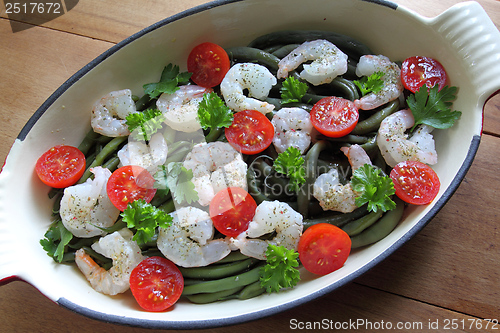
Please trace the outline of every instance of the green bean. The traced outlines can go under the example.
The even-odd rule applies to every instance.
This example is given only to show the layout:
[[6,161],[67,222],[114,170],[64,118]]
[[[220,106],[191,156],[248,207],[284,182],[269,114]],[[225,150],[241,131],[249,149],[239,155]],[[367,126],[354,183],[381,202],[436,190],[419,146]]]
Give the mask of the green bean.
[[142,111],[146,109],[151,101],[151,97],[147,94],[145,94],[135,102],[136,109],[139,111]]
[[95,132],[91,129],[86,135],[78,147],[78,148],[84,155],[88,155],[87,154],[94,144],[95,140],[97,140],[101,135]]
[[334,44],[345,53],[354,59],[358,60],[361,55],[372,54],[371,50],[366,45],[351,37],[338,33],[325,31],[307,30],[285,30],[283,31],[277,31],[258,37],[248,44],[249,47],[263,49],[272,45],[281,44],[301,44],[307,41],[310,41],[318,39],[326,39]]
[[205,140],[207,143],[217,141],[223,132],[223,128],[221,127],[211,127],[209,133],[206,135]]
[[120,159],[117,157],[119,156],[113,156],[104,163],[102,165],[103,167],[108,169],[112,172],[116,169],[120,162]]
[[317,165],[320,152],[327,147],[328,143],[324,140],[316,142],[309,150],[306,155],[305,160],[305,166],[306,170],[305,175],[305,183],[301,187],[298,192],[297,199],[298,211],[306,218],[308,217],[310,196],[310,188],[313,184],[317,176]]
[[206,304],[214,302],[219,301],[225,300],[227,297],[239,292],[244,287],[238,286],[233,288],[217,292],[209,293],[203,293],[192,295],[186,295],[186,298],[190,301],[197,304]]
[[223,300],[234,299],[244,300],[252,298],[260,295],[264,293],[266,289],[262,287],[260,281],[256,281],[256,282],[250,284],[246,286],[237,293],[234,293],[224,298]]
[[288,103],[282,104],[282,99],[278,98],[267,97],[265,100],[266,102],[275,106],[274,112],[269,112],[265,115],[271,120],[273,119],[274,113],[284,107],[295,107],[300,108],[308,112],[310,112],[312,108],[312,105],[307,103],[301,102]]
[[257,185],[257,180],[256,176],[255,171],[252,165],[250,165],[247,170],[246,178],[247,178],[248,189],[248,193],[253,197],[257,204],[259,204],[263,202],[263,201],[267,201],[270,199],[264,194],[263,194],[259,187]]
[[158,208],[167,213],[171,213],[171,212],[175,211],[175,203],[173,199],[170,199],[165,203],[158,207]]
[[357,248],[371,244],[376,242],[384,238],[392,232],[401,219],[404,209],[404,202],[395,196],[394,200],[396,203],[396,207],[392,210],[387,212],[374,224],[370,227],[366,229],[358,235],[351,237],[351,248]]
[[384,212],[380,211],[374,212],[373,211],[362,217],[349,222],[341,228],[350,236],[354,236],[360,233],[367,228],[372,225],[380,219]]
[[244,260],[250,258],[239,251],[233,251],[230,253],[225,257],[217,262],[219,264],[238,261]]
[[277,70],[280,59],[272,54],[257,48],[247,47],[233,47],[231,48],[227,48],[226,51],[230,58],[231,59],[236,59],[240,62],[245,62],[256,61],[261,64],[269,67],[272,69]]
[[244,260],[222,264],[217,263],[213,265],[203,266],[205,267],[198,267],[188,268],[178,267],[184,277],[198,279],[218,279],[227,277],[247,270],[260,260],[257,259],[249,258]]
[[99,153],[96,157],[93,163],[89,166],[87,168],[80,180],[79,179],[78,184],[85,182],[91,175],[90,169],[97,166],[102,165],[102,164],[108,156],[112,154],[118,150],[121,144],[127,140],[128,136],[123,136],[121,137],[116,137],[111,140]]
[[397,99],[386,104],[378,111],[368,118],[359,122],[350,134],[361,135],[375,131],[377,131],[380,126],[381,122],[388,116],[394,112],[399,108],[399,100]]
[[296,48],[301,45],[299,44],[289,44],[287,45],[279,46],[276,50],[272,52],[273,55],[281,59],[282,58],[286,56]]
[[86,254],[88,255],[95,260],[99,261],[101,264],[101,266],[103,266],[107,264],[111,264],[112,263],[112,259],[108,258],[92,249],[91,247],[87,246],[83,246],[82,249],[84,249]]
[[370,140],[360,145],[366,152],[366,153],[370,155],[372,153],[376,151],[378,151],[377,136],[378,135],[374,135]]
[[217,292],[234,288],[238,287],[242,287],[250,284],[259,280],[260,278],[260,268],[264,265],[260,264],[248,271],[237,275],[224,278],[220,279],[207,281],[189,286],[184,287],[182,295],[190,295],[202,293],[210,293]]
[[372,140],[374,138],[373,137],[350,134],[337,138],[331,138],[321,135],[321,137],[332,142],[338,142],[352,144],[364,144]]
[[321,223],[328,223],[336,226],[341,227],[353,220],[358,219],[364,216],[368,213],[367,209],[367,205],[363,205],[352,212],[348,213],[333,212],[324,216],[319,217],[312,219],[304,219],[303,224],[304,230],[313,225]]
[[342,77],[337,77],[329,84],[333,89],[337,89],[343,93],[343,97],[352,101],[359,99],[359,94],[357,88],[353,82]]

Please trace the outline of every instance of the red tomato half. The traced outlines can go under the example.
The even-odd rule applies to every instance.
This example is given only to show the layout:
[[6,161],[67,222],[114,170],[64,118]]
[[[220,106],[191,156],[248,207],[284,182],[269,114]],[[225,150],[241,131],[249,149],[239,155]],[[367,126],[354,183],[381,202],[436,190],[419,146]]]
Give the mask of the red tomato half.
[[401,73],[401,79],[404,87],[414,93],[419,90],[421,86],[425,85],[430,88],[437,84],[438,84],[440,90],[444,87],[447,81],[447,75],[443,66],[436,60],[429,57],[415,56],[406,59],[402,64]]
[[218,192],[211,201],[209,208],[209,213],[216,229],[223,234],[230,237],[235,237],[247,230],[250,222],[253,219],[257,205],[255,201],[249,193],[243,189],[238,187],[229,187]]
[[198,85],[203,87],[210,88],[220,84],[230,67],[230,60],[225,50],[220,46],[216,44],[207,42],[195,46],[190,53],[187,60],[187,70],[192,73],[191,79]]
[[402,200],[411,204],[422,205],[430,203],[436,196],[440,188],[440,182],[438,176],[432,168],[422,162],[414,161],[405,161],[397,164],[390,172],[390,176],[393,181],[395,189],[395,194]]
[[321,133],[329,137],[341,137],[347,135],[353,130],[357,123],[359,118],[359,113],[357,108],[352,101],[338,97],[325,97],[317,102],[313,107],[310,113],[311,121],[314,127]]
[[274,135],[274,127],[267,117],[259,111],[253,110],[246,110],[235,113],[234,116],[233,122],[229,127],[225,128],[225,135],[229,143],[237,150],[245,154],[256,154],[261,152],[267,148],[272,142]]
[[108,196],[115,207],[122,211],[124,211],[129,203],[139,199],[143,199],[147,202],[150,202],[156,193],[156,188],[153,187],[154,183],[154,179],[147,170],[139,166],[128,165],[115,170],[108,180],[107,185],[107,192]]
[[145,259],[135,267],[131,273],[129,282],[131,291],[134,297],[138,303],[144,310],[157,312],[165,310],[177,302],[181,295],[184,287],[184,279],[178,267],[171,261],[162,257],[150,257]]
[[332,272],[342,267],[350,254],[351,248],[351,239],[343,230],[333,225],[326,223],[320,223],[312,226],[305,230],[299,241],[298,248],[299,258],[305,269],[315,274],[324,275]]
[[86,164],[85,156],[78,148],[64,145],[57,145],[59,146],[52,147],[39,158],[35,166],[35,171],[42,182],[49,186],[56,188],[64,188],[75,184],[82,176],[85,170]]

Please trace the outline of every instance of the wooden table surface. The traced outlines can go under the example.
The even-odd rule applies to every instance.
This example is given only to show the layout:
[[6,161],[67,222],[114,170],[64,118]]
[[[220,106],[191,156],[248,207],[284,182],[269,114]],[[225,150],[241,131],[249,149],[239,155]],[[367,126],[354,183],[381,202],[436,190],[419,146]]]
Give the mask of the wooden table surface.
[[[397,330],[410,332],[479,331],[500,331],[500,325],[488,325],[484,319],[500,319],[500,264],[499,224],[500,208],[496,192],[500,185],[500,179],[496,173],[500,164],[500,97],[492,97],[485,106],[484,131],[477,156],[465,179],[449,202],[419,234],[379,265],[353,282],[319,299],[271,317],[244,324],[205,331],[230,332],[234,331],[245,332],[287,330],[294,328],[293,322],[307,323],[326,319],[341,323],[360,320],[377,324],[405,322],[409,325],[423,323],[423,329]],[[69,12],[40,26],[29,26],[22,22],[9,22],[4,6],[0,6],[0,121],[2,128],[0,135],[0,164],[4,161],[16,137],[24,124],[51,93],[80,68],[119,41],[159,20],[186,9],[208,2],[204,0],[120,0],[82,0]],[[146,329],[109,324],[83,317],[55,304],[27,283],[16,281],[0,287],[0,332],[154,332]],[[460,0],[396,0],[396,2],[427,16],[435,16]],[[500,2],[496,0],[479,0],[497,26],[500,27]],[[440,325],[438,330],[429,328],[429,323]],[[375,331],[361,327],[357,331]],[[13,33],[12,27],[22,31]]]

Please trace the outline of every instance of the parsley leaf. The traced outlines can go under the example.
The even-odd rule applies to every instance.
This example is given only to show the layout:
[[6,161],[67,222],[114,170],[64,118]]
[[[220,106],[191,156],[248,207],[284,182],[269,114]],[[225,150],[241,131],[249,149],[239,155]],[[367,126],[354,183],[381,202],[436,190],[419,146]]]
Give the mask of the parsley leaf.
[[300,150],[296,147],[290,146],[284,151],[278,155],[273,164],[274,169],[279,173],[284,174],[290,179],[289,183],[292,191],[298,191],[300,187],[305,181],[305,169],[304,165],[305,161],[301,154]]
[[308,89],[308,85],[304,82],[298,80],[291,76],[290,76],[284,80],[280,91],[281,93],[282,104],[286,104],[291,103],[300,102],[302,98],[306,93]]
[[57,220],[51,225],[47,231],[44,236],[45,238],[40,240],[40,243],[49,256],[53,258],[57,262],[61,262],[64,254],[66,245],[72,240],[73,236],[64,226],[61,220]]
[[139,199],[128,203],[127,208],[120,214],[124,222],[126,222],[128,228],[135,228],[136,232],[132,239],[140,244],[146,243],[152,239],[155,234],[157,227],[167,228],[172,223],[172,217],[168,214],[158,208],[147,202],[143,199]]
[[267,264],[260,269],[260,282],[262,287],[265,288],[268,293],[275,292],[279,292],[281,289],[295,286],[300,279],[300,273],[297,267],[299,266],[297,258],[299,254],[294,249],[288,250],[286,247],[269,244],[266,253],[266,260]]
[[436,83],[432,88],[428,89],[424,84],[415,94],[408,96],[407,103],[415,119],[415,123],[411,130],[413,131],[418,124],[425,124],[440,129],[445,129],[453,126],[454,122],[461,117],[461,111],[451,111],[452,102],[456,97],[457,87],[451,87],[445,86],[439,92],[439,87]]
[[363,77],[359,80],[354,80],[353,82],[359,89],[362,95],[363,96],[369,93],[376,93],[380,91],[383,87],[384,82],[383,82],[382,78],[384,75],[384,73],[380,71],[376,71],[378,72],[375,72],[369,76],[365,76]]
[[185,201],[189,204],[198,200],[199,200],[198,194],[191,179],[193,178],[193,171],[184,167],[182,162],[171,162],[160,167],[158,172],[154,175],[155,181],[155,187],[163,189],[170,189],[174,200],[178,204],[179,204]]
[[159,82],[155,83],[149,83],[142,86],[146,94],[148,94],[151,98],[155,98],[164,93],[172,94],[179,89],[178,85],[182,83],[188,83],[192,73],[187,72],[179,73],[179,66],[175,65],[175,66],[170,63],[166,66],[162,72],[161,77]]
[[135,140],[143,140],[147,141],[151,139],[152,135],[162,128],[162,124],[165,118],[161,111],[157,109],[148,109],[142,112],[129,114],[126,118],[126,123]]
[[395,202],[390,198],[395,192],[393,181],[379,169],[369,164],[365,164],[354,171],[351,180],[351,184],[355,192],[362,193],[355,200],[357,206],[359,207],[367,203],[369,211],[377,212],[379,208],[384,212],[395,208],[396,206]]
[[231,110],[226,106],[221,98],[216,94],[216,93],[213,92],[204,94],[202,101],[199,103],[198,112],[198,116],[202,129],[228,127],[232,124],[233,120],[233,115]]

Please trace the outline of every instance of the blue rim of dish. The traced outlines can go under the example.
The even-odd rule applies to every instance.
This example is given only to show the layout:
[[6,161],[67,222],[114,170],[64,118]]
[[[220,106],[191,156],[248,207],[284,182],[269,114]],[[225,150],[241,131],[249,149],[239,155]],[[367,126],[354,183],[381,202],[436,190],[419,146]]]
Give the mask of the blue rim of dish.
[[[58,304],[72,311],[90,318],[105,322],[123,325],[156,329],[196,329],[228,326],[260,319],[271,316],[292,308],[314,300],[331,292],[365,273],[389,256],[418,233],[431,220],[453,195],[462,181],[470,167],[478,149],[481,136],[476,134],[472,139],[466,158],[450,185],[432,209],[408,232],[384,252],[353,273],[320,290],[296,300],[279,306],[229,318],[191,321],[167,321],[142,319],[106,314],[83,307],[63,298],[57,300]],[[170,23],[197,13],[221,6],[246,0],[216,0],[187,10],[171,16],[148,27],[125,39],[101,54],[73,75],[56,90],[38,109],[21,130],[17,138],[22,141],[24,140],[33,126],[45,112],[62,94],[87,73],[107,58],[128,44],[148,33]],[[396,10],[399,6],[392,2],[384,0],[360,0],[380,5]]]

